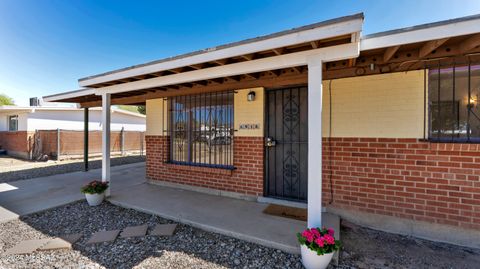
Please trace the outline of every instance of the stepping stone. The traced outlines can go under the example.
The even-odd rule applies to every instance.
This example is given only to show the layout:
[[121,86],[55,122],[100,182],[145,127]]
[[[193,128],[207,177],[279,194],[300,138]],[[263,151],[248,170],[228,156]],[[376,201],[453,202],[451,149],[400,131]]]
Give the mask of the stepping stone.
[[5,255],[26,254],[30,254],[32,253],[46,244],[53,239],[36,239],[34,240],[27,240],[19,242],[18,244],[13,247],[9,249],[4,253]]
[[79,240],[83,235],[84,234],[78,233],[76,234],[68,234],[60,236],[60,238],[70,243],[71,244],[73,244]]
[[106,242],[110,242],[115,240],[118,235],[120,231],[121,230],[112,230],[110,231],[100,231],[93,234],[91,238],[87,241],[87,244],[92,244]]
[[37,249],[40,251],[56,250],[63,249],[71,249],[72,247],[71,243],[61,238],[54,238],[44,245]]
[[169,236],[173,235],[174,232],[177,225],[178,224],[157,224],[151,233],[151,235],[158,236]]
[[121,238],[125,238],[134,237],[145,236],[148,228],[148,225],[146,224],[144,225],[127,227],[124,229],[123,230],[120,235]]

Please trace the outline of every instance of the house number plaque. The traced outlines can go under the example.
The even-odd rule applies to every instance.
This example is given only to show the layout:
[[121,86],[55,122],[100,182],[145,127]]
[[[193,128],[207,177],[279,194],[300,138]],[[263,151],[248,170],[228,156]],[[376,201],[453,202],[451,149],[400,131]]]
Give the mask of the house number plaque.
[[261,128],[259,126],[259,124],[240,124],[240,129],[244,129],[242,130],[249,129],[257,129]]

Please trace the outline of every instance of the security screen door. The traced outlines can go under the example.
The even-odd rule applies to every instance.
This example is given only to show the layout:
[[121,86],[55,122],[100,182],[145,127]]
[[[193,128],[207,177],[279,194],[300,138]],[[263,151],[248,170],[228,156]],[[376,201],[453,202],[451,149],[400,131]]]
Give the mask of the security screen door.
[[[270,197],[298,201],[307,201],[308,135],[308,130],[307,125],[308,117],[307,86],[299,87],[267,91],[266,122],[266,136],[265,140],[266,156],[266,175],[265,194]],[[322,115],[315,115],[319,117]]]

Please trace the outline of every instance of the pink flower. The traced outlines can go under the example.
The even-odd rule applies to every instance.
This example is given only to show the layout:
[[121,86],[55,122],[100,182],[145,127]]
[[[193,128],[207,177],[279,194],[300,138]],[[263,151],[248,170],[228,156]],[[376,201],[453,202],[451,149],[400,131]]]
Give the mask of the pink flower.
[[314,238],[314,236],[312,232],[308,229],[306,229],[306,230],[302,232],[302,236],[310,243],[313,242]]
[[328,234],[324,236],[324,238],[326,242],[326,243],[331,245],[335,244],[335,240],[334,237]]
[[331,236],[334,236],[334,230],[331,228],[329,228],[328,230],[328,234]]
[[313,228],[312,227],[311,232],[314,236],[318,238],[319,237],[321,236],[319,231],[317,229]]
[[323,247],[324,247],[324,238],[322,237],[320,237],[316,239],[315,242],[318,246]]

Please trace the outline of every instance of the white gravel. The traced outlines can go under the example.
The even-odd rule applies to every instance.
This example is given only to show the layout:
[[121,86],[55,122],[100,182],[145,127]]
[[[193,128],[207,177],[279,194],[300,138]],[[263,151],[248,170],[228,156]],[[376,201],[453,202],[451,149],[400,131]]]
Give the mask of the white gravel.
[[[84,245],[95,231],[104,230],[121,229],[128,226],[149,224],[149,233],[157,223],[173,223],[159,217],[115,206],[106,202],[98,207],[89,207],[84,201],[71,204],[20,218],[22,219],[0,224],[0,268],[205,268],[302,268],[299,256],[213,233],[207,232],[185,225],[179,224],[174,235],[170,237],[157,237],[148,235],[140,238],[126,239],[117,238],[115,242],[92,245]],[[372,230],[343,222],[342,237],[344,248],[341,253],[339,268],[479,268],[480,260],[480,250],[466,248]],[[80,232],[85,235],[73,246],[73,250],[48,251],[25,255],[3,255],[4,251],[22,240],[50,237]]]
[[22,240],[57,236],[68,233],[84,233],[83,237],[74,245],[73,250],[52,251],[37,253],[30,255],[13,255],[0,257],[0,268],[301,268],[299,257],[276,250],[213,233],[207,232],[188,226],[179,224],[174,235],[170,237],[157,237],[148,235],[140,238],[126,239],[117,238],[114,243],[105,243],[94,245],[84,245],[92,233],[103,229],[107,230],[118,229],[133,225],[148,224],[151,231],[156,223],[170,223],[165,219],[105,203],[98,207],[90,207],[84,202],[78,202],[73,204],[27,216],[21,219],[0,224],[0,253]]

